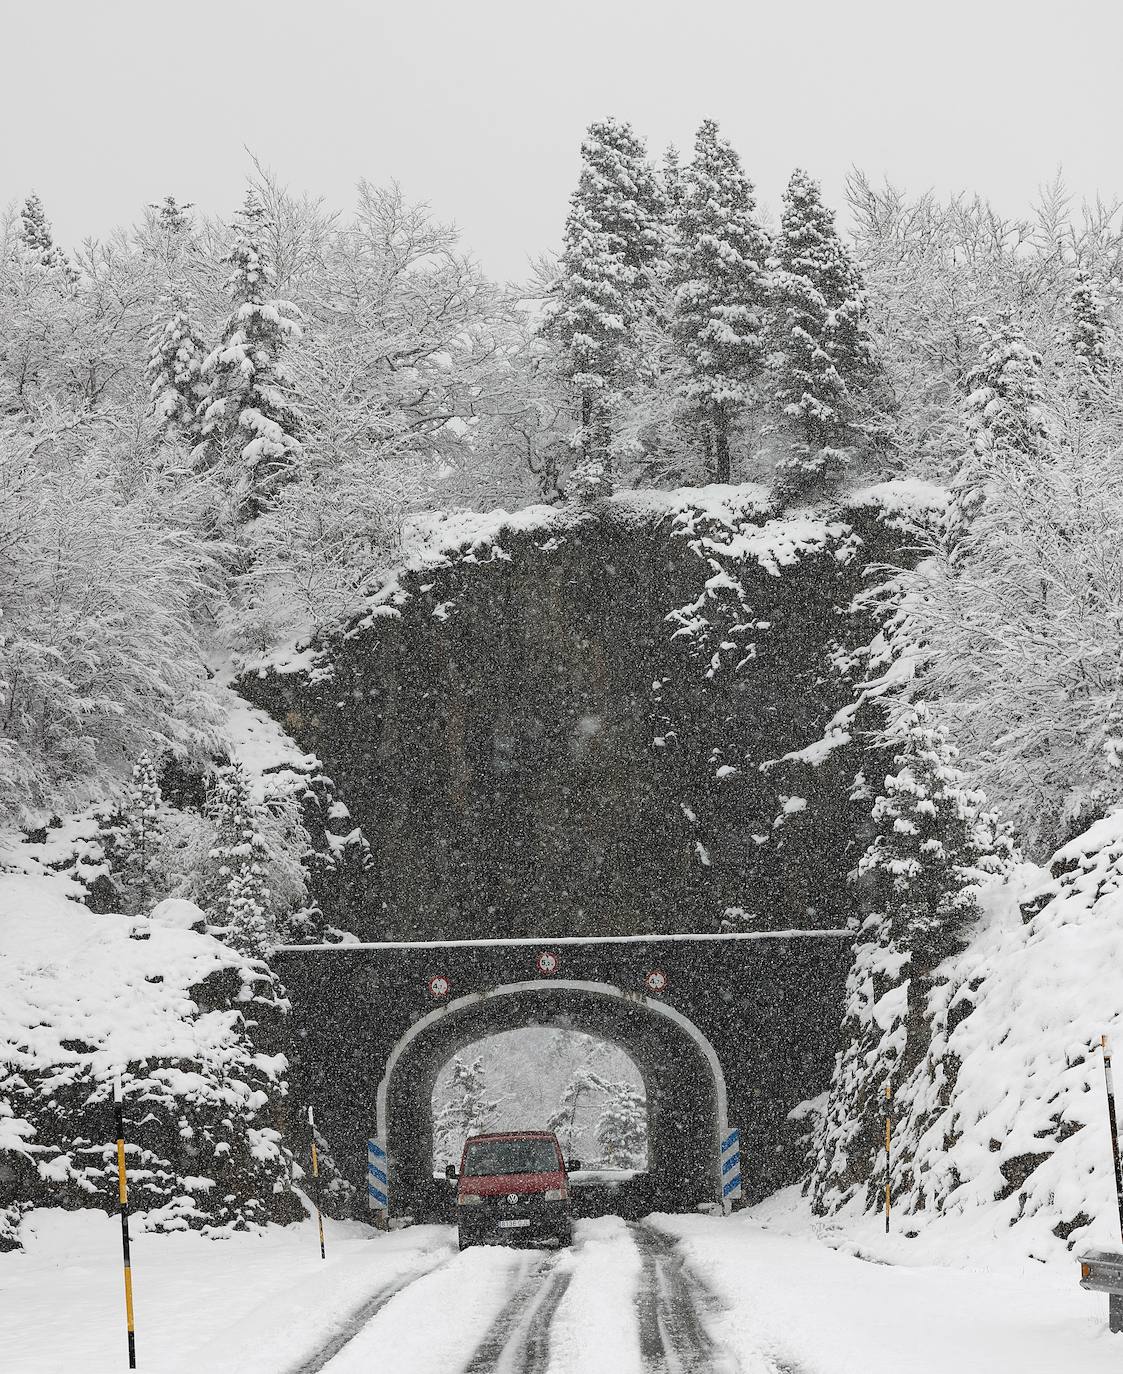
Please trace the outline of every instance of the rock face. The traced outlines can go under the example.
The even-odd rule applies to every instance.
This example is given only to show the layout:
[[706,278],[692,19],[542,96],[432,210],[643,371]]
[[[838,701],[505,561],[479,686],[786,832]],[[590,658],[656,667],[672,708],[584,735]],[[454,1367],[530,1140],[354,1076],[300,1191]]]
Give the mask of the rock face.
[[864,642],[848,610],[871,554],[869,531],[860,539],[852,522],[804,516],[770,520],[755,488],[715,488],[679,495],[620,497],[578,513],[541,510],[507,520],[484,517],[436,540],[347,632],[319,645],[314,669],[244,678],[239,688],[320,758],[371,850],[366,870],[328,896],[327,919],[366,940],[707,930],[746,923],[770,929],[844,924],[852,903],[845,879],[861,818],[848,800],[859,752],[845,741],[816,766],[779,759],[818,741],[853,687],[836,665],[847,641]]
[[289,1006],[269,968],[192,929],[203,914],[185,902],[165,920],[92,913],[75,899],[82,889],[65,879],[0,875],[0,1249],[15,1244],[18,1215],[29,1206],[114,1208],[117,1195],[112,1084],[121,1075],[131,1202],[153,1229],[201,1228],[216,1233],[270,1220],[289,1221],[303,1214],[292,1184],[296,1172],[290,1140],[304,1142],[300,1128],[289,1120],[287,1061],[281,1050]]

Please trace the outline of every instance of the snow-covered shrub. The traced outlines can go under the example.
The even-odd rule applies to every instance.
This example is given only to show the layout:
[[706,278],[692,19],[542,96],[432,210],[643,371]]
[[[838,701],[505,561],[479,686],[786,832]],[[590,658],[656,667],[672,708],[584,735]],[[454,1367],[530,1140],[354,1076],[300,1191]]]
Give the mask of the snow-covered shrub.
[[216,1231],[302,1215],[291,1185],[294,1169],[287,1129],[288,1095],[282,1037],[288,1006],[268,967],[191,928],[204,914],[186,904],[165,904],[151,919],[91,913],[69,897],[81,891],[67,878],[0,877],[0,1211],[27,1205],[113,1208],[117,1194],[111,1080],[122,1073],[131,1203],[153,1226],[163,1229],[203,1228]]

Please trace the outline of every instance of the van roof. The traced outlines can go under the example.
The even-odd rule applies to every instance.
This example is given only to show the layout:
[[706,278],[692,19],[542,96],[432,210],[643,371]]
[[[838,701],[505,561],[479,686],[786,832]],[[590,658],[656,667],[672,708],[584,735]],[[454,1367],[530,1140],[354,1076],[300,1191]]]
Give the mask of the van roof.
[[540,1129],[532,1130],[516,1130],[500,1132],[476,1134],[468,1137],[465,1143],[480,1141],[544,1138],[557,1141],[556,1132]]

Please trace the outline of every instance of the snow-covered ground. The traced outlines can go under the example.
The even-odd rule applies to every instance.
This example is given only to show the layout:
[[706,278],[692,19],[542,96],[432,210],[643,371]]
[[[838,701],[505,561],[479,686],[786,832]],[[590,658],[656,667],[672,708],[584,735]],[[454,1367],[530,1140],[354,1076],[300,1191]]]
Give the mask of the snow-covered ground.
[[[636,1226],[611,1217],[577,1223],[577,1244],[568,1252],[475,1249],[459,1254],[451,1227],[416,1227],[383,1234],[356,1224],[327,1222],[327,1262],[321,1261],[312,1222],[214,1241],[195,1234],[136,1234],[133,1247],[139,1368],[157,1374],[355,1374],[379,1368],[397,1374],[449,1374],[514,1369],[550,1374],[625,1374],[678,1369],[730,1374],[1116,1374],[1123,1358],[1123,1339],[1106,1333],[1106,1299],[1079,1290],[1075,1262],[1033,1263],[979,1235],[933,1228],[916,1240],[880,1236],[876,1217],[848,1232],[811,1222],[791,1191],[737,1217],[660,1216]],[[25,1225],[26,1252],[0,1256],[0,1369],[18,1374],[106,1374],[126,1367],[118,1226],[114,1218],[92,1212],[37,1211]]]

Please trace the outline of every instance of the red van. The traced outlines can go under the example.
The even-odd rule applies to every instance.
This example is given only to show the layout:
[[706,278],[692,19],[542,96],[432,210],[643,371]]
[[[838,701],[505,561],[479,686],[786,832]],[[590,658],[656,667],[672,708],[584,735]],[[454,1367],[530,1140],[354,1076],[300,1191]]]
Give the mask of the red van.
[[457,1211],[460,1250],[475,1244],[508,1244],[554,1240],[565,1246],[572,1242],[572,1219],[568,1173],[580,1167],[578,1160],[565,1161],[555,1133],[548,1131],[523,1131],[475,1135],[466,1140],[458,1175],[450,1166],[446,1174],[457,1182]]

